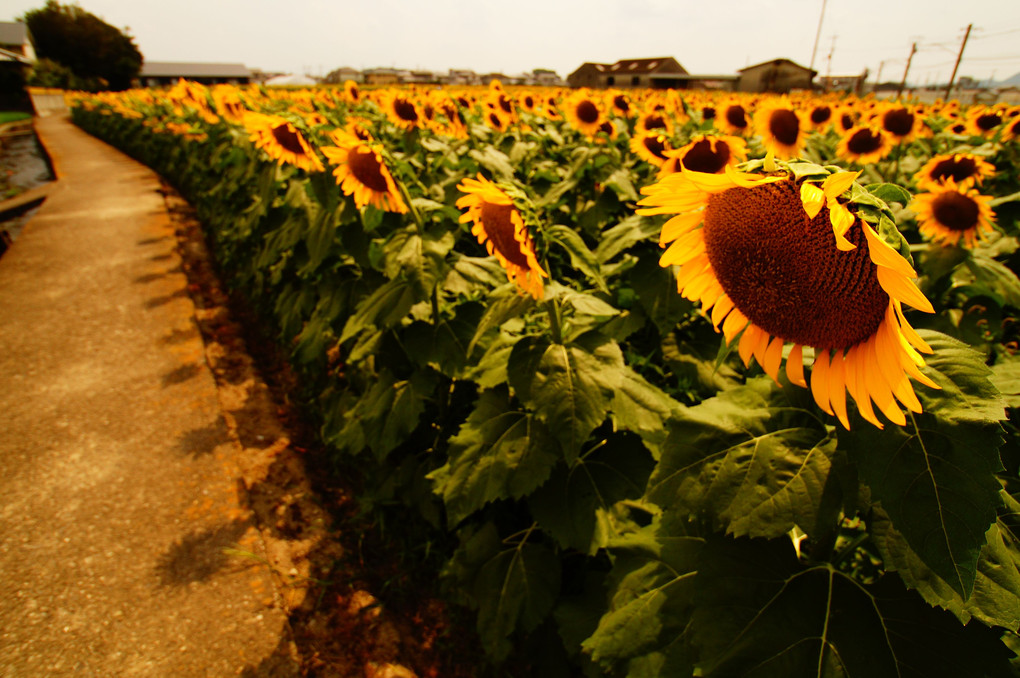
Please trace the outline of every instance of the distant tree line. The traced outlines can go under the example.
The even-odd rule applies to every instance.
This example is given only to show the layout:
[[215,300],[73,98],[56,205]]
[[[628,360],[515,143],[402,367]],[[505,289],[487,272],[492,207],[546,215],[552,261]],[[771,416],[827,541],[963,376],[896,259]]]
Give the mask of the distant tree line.
[[141,70],[143,57],[130,36],[105,22],[76,4],[63,5],[53,0],[48,0],[43,8],[26,12],[22,19],[31,33],[38,60],[28,79],[29,85],[93,91],[108,90],[123,90],[129,88]]

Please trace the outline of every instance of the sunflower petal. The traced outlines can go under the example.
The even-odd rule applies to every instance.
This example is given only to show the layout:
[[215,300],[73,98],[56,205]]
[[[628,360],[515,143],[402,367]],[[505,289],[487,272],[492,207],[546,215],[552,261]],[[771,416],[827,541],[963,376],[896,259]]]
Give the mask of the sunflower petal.
[[856,172],[837,172],[829,175],[822,183],[822,190],[827,198],[833,199],[841,195],[849,189],[861,173],[861,171]]
[[917,274],[909,262],[905,259],[882,239],[869,223],[862,220],[862,227],[867,239],[869,250],[869,255],[873,263],[880,267],[884,267],[893,270],[910,279],[916,278]]
[[703,211],[696,211],[685,214],[681,214],[670,219],[664,224],[660,236],[659,242],[660,246],[673,241],[694,229],[700,224],[704,217]]
[[850,430],[846,405],[846,381],[845,362],[841,349],[831,359],[828,373],[829,399],[834,414],[846,430]]
[[801,187],[800,196],[806,212],[809,218],[814,219],[825,204],[825,194],[820,188],[813,184],[805,182]]
[[779,370],[782,359],[782,350],[785,342],[781,337],[776,337],[771,340],[764,352],[762,367],[765,372],[779,385]]
[[929,301],[913,282],[892,270],[879,266],[876,270],[876,275],[881,286],[890,296],[898,301],[906,303],[919,310],[930,313],[934,313],[934,309]]
[[820,350],[816,352],[815,361],[811,373],[810,385],[813,397],[817,405],[828,414],[832,415],[833,411],[830,405],[829,390],[827,378],[829,369],[829,350]]
[[807,383],[804,376],[803,361],[803,346],[799,344],[794,344],[786,360],[786,371],[787,377],[791,383],[803,388],[807,388]]
[[731,343],[739,333],[747,327],[750,322],[746,316],[736,308],[733,308],[726,317],[722,328],[727,344]]

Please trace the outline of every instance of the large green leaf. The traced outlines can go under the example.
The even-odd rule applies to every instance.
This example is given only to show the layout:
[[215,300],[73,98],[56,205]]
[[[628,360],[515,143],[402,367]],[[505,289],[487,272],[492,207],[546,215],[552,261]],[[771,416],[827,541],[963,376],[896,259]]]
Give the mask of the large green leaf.
[[566,251],[574,268],[582,272],[595,283],[600,290],[608,293],[608,288],[599,268],[599,263],[595,256],[588,248],[579,234],[567,226],[556,224],[545,229],[544,233],[548,241],[556,244]]
[[488,503],[500,499],[519,498],[533,491],[548,479],[553,467],[562,457],[558,444],[544,425],[532,415],[511,407],[507,391],[505,387],[485,391],[480,395],[475,408],[456,436],[450,440],[449,461],[430,475],[437,493],[442,495],[451,524],[456,524]]
[[379,286],[366,298],[362,300],[344,326],[340,339],[341,344],[371,325],[380,328],[391,327],[405,317],[417,300],[414,284],[402,278],[396,278]]
[[997,633],[979,625],[962,626],[949,613],[933,608],[904,588],[896,576],[883,576],[875,585],[865,586],[826,563],[803,568],[789,541],[713,538],[702,551],[694,584],[696,607],[691,620],[692,642],[699,652],[699,676],[744,676],[756,678],[801,676],[863,678],[941,675],[978,678],[988,675],[1007,675],[1009,651],[998,641]]
[[561,546],[590,554],[605,546],[614,534],[606,513],[617,501],[641,497],[655,461],[634,434],[612,434],[592,449],[578,457],[571,466],[562,464],[556,468],[549,480],[530,497],[528,503],[532,513],[543,529],[557,540]]
[[876,509],[872,528],[885,568],[899,573],[907,586],[917,590],[929,604],[940,606],[956,615],[960,622],[966,624],[974,617],[986,624],[1013,629],[1020,629],[1020,534],[1016,529],[1015,522],[1020,516],[1020,505],[1008,494],[1003,497],[1008,507],[1008,515],[1000,516],[985,534],[986,539],[979,556],[973,592],[966,600],[925,565],[880,509]]
[[1002,468],[998,452],[1002,430],[999,422],[1005,415],[1002,399],[989,380],[990,370],[984,365],[982,355],[948,336],[930,332],[921,332],[935,353],[927,359],[926,373],[942,388],[938,391],[918,385],[917,393],[925,413],[916,415],[911,412],[905,427],[889,426],[882,431],[853,415],[850,432],[840,432],[840,444],[849,450],[871,492],[923,562],[964,598],[969,597],[975,581],[977,559],[1001,501],[996,473]]
[[524,543],[501,551],[482,566],[475,583],[474,596],[479,603],[478,630],[483,644],[495,660],[502,660],[510,653],[512,645],[507,640],[517,627],[527,632],[533,630],[545,619],[552,609],[560,588],[560,561],[550,549],[536,544]]
[[605,230],[602,234],[595,252],[595,257],[600,264],[605,264],[622,252],[626,251],[636,243],[648,240],[656,240],[662,225],[652,219],[638,215],[633,215],[624,219],[618,224]]
[[610,579],[612,593],[608,611],[603,616],[595,632],[581,646],[595,661],[609,669],[652,655],[658,655],[666,648],[678,649],[684,657],[692,602],[694,597],[698,558],[704,543],[703,539],[685,534],[671,518],[665,517],[662,522],[658,519],[638,532],[615,540],[609,546],[615,560]]
[[629,272],[627,279],[637,294],[640,302],[648,316],[663,335],[670,330],[694,309],[694,304],[678,294],[676,279],[671,268],[661,268],[658,263],[659,254],[654,252],[642,255],[636,266]]
[[831,453],[836,442],[814,411],[791,401],[789,397],[804,395],[789,388],[778,388],[769,378],[750,379],[746,386],[731,389],[694,407],[679,411],[670,423],[670,436],[662,446],[662,458],[649,483],[648,498],[664,507],[680,508],[698,516],[706,516],[726,532],[741,536],[778,537],[796,526],[810,534],[827,528],[837,505],[828,482]]
[[622,372],[620,384],[614,394],[611,407],[611,416],[617,429],[633,431],[640,436],[655,458],[659,458],[661,445],[666,441],[669,429],[666,421],[683,406],[627,366]]
[[507,368],[509,381],[519,398],[535,411],[548,426],[561,444],[568,463],[572,463],[590,434],[604,420],[615,391],[622,381],[623,357],[618,344],[595,332],[590,332],[567,344],[556,344],[543,337],[527,337],[517,342],[511,354]]
[[440,279],[446,275],[445,257],[454,244],[454,235],[448,231],[435,229],[420,234],[416,226],[412,225],[397,231],[389,238],[384,247],[386,276],[392,279],[402,276],[412,282],[419,298],[427,297]]

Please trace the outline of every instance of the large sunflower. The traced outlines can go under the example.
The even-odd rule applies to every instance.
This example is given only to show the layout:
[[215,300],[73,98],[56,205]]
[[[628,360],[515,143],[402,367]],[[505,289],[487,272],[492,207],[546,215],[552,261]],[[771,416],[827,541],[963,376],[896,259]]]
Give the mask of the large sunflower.
[[950,177],[942,184],[934,187],[931,192],[916,194],[908,208],[916,213],[920,234],[937,243],[945,245],[957,245],[962,239],[966,247],[972,248],[986,235],[994,231],[993,213],[989,203],[994,198],[979,194],[977,190],[958,187]]
[[894,143],[903,143],[911,140],[922,134],[925,129],[923,118],[917,110],[911,107],[900,105],[890,105],[882,108],[875,116],[876,121],[886,133],[890,136]]
[[852,128],[843,135],[836,149],[837,156],[845,160],[862,165],[870,164],[882,159],[892,150],[893,146],[890,135],[884,130],[876,125],[859,125]]
[[302,135],[288,120],[279,116],[245,112],[243,116],[243,123],[248,132],[251,141],[271,158],[281,164],[288,163],[308,171],[323,171],[323,165]]
[[473,222],[472,232],[487,249],[490,254],[496,257],[507,273],[508,279],[536,299],[542,298],[544,290],[542,279],[546,275],[537,261],[532,240],[522,217],[512,200],[500,187],[479,174],[477,179],[465,178],[457,187],[464,195],[456,201],[457,208],[468,208],[460,218],[461,223]]
[[722,104],[716,117],[715,122],[716,127],[727,134],[737,136],[745,136],[749,134],[751,130],[751,120],[746,107],[741,101],[735,100],[731,100]]
[[797,181],[792,173],[765,175],[727,170],[725,174],[710,175],[683,170],[643,189],[640,214],[676,214],[663,227],[659,244],[670,245],[659,261],[662,266],[678,265],[677,288],[684,297],[699,302],[729,343],[739,336],[738,352],[747,366],[753,356],[766,373],[777,381],[786,341],[794,344],[785,362],[789,381],[804,387],[803,348],[815,349],[810,389],[819,406],[849,428],[845,395],[849,391],[863,417],[881,428],[871,402],[891,421],[903,425],[906,419],[897,402],[918,413],[922,410],[908,377],[937,388],[918,368],[924,362],[917,351],[931,351],[904,318],[903,303],[932,313],[931,305],[911,280],[917,275],[909,263],[841,200],[857,175],[846,171],[829,175],[819,185],[808,179]]
[[406,130],[412,130],[423,125],[422,117],[414,101],[405,93],[395,90],[383,96],[383,109],[388,118],[396,125]]
[[804,146],[808,126],[802,114],[793,107],[788,98],[784,96],[772,99],[761,104],[755,113],[754,120],[755,131],[762,139],[763,145],[778,158],[786,159],[798,156]]
[[937,155],[933,157],[916,173],[915,178],[917,186],[920,190],[934,190],[951,180],[960,188],[966,188],[982,182],[984,178],[993,176],[995,172],[994,166],[977,155],[961,153]]
[[370,204],[381,210],[405,214],[408,210],[390,173],[378,149],[372,145],[350,134],[337,130],[329,136],[336,146],[319,148],[334,168],[333,174],[344,193],[353,196],[356,206],[362,208]]
[[979,105],[968,110],[967,115],[967,128],[970,133],[976,136],[982,136],[989,137],[993,135],[995,131],[1003,122],[1002,108]]

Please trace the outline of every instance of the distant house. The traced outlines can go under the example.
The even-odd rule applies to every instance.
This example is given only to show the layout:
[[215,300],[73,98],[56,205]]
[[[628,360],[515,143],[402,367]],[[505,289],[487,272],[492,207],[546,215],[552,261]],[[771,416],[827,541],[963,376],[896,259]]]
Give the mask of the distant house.
[[363,70],[364,79],[364,83],[370,85],[390,85],[399,83],[399,71],[392,68],[374,68]]
[[364,77],[362,72],[356,69],[348,67],[342,67],[332,71],[326,75],[323,81],[328,84],[341,84],[349,80],[357,83],[364,82]]
[[24,63],[35,63],[36,55],[29,31],[25,23],[15,22],[0,22],[0,60],[9,61],[20,61]]
[[547,69],[534,69],[528,77],[526,84],[531,85],[540,86],[561,87],[565,84],[562,78],[554,71]]
[[661,89],[685,87],[689,74],[673,57],[659,57],[657,58],[627,59],[611,64],[586,62],[567,77],[567,82],[570,87],[577,88],[582,87],[600,89],[612,87],[621,88],[654,88]]
[[828,92],[842,92],[858,94],[859,95],[863,93],[866,80],[869,72],[866,68],[862,74],[855,76],[827,76],[819,77],[816,86],[823,91]]
[[446,84],[459,86],[476,85],[482,84],[481,77],[472,70],[464,69],[450,69],[444,79]]
[[740,69],[736,89],[743,92],[765,92],[786,93],[796,89],[811,89],[813,78],[817,75],[817,71],[801,66],[788,59],[781,58]]
[[153,62],[145,61],[137,79],[141,87],[160,87],[174,84],[181,78],[209,85],[214,84],[249,84],[252,79],[252,71],[242,64],[238,63],[161,62]]

